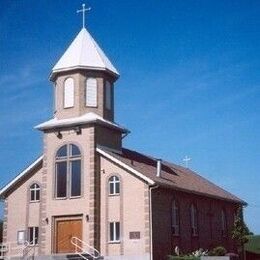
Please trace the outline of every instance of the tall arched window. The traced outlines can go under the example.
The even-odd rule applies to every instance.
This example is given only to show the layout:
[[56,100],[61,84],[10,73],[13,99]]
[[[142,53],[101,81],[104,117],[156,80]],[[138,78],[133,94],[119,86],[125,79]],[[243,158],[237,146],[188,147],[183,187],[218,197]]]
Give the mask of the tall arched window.
[[40,186],[37,184],[35,183],[31,185],[30,188],[30,200],[31,202],[35,202],[40,200]]
[[173,235],[179,235],[179,220],[180,222],[179,213],[179,207],[177,202],[175,201],[177,200],[173,200],[172,203],[172,207],[171,211],[172,215],[171,218],[172,216],[172,231]]
[[190,208],[191,218],[191,226],[192,236],[197,236],[198,234],[198,214],[197,209],[193,203]]
[[74,80],[71,78],[67,78],[64,83],[64,108],[69,108],[74,106]]
[[109,182],[109,195],[116,195],[120,194],[120,181],[118,177],[116,176],[111,176],[109,179],[108,184]]
[[221,212],[221,232],[223,237],[227,236],[227,227],[226,214],[224,209],[222,209]]
[[96,107],[97,105],[97,80],[94,78],[88,78],[86,82],[86,106],[91,107]]
[[55,194],[57,198],[76,197],[81,195],[81,154],[79,149],[76,145],[72,144],[62,146],[57,152],[56,157],[56,189]]
[[106,109],[109,109],[110,110],[112,106],[112,86],[110,82],[108,81],[106,81],[105,88],[105,105]]

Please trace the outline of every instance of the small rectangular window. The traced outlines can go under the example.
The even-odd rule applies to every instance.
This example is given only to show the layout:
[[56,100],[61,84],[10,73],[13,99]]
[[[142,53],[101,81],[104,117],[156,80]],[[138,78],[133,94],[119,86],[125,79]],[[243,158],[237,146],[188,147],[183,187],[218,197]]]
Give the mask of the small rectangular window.
[[120,222],[110,222],[110,242],[119,242],[120,240]]
[[39,228],[37,227],[29,227],[28,230],[28,241],[30,244],[31,245],[36,245],[38,244],[39,232]]
[[23,230],[19,231],[17,233],[17,244],[20,245],[24,244],[25,240],[25,231]]

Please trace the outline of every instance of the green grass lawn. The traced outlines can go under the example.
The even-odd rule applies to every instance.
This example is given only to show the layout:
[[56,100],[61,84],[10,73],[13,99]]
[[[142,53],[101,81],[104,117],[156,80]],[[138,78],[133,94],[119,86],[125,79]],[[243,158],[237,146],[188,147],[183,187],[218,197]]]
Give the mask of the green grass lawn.
[[248,237],[249,241],[245,244],[245,250],[252,253],[259,254],[260,254],[260,235],[251,235],[249,236]]

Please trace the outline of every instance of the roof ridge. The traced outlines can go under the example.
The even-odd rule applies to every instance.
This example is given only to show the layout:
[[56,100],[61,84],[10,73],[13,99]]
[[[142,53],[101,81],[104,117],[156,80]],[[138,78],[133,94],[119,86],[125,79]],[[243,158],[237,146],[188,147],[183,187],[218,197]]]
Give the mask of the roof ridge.
[[90,42],[96,51],[100,60],[104,67],[106,67],[106,63],[104,61],[102,57],[102,55],[106,55],[104,53],[102,54],[99,53],[97,46],[98,44],[95,40],[87,30],[88,29],[84,28],[87,35],[90,39],[91,40]]

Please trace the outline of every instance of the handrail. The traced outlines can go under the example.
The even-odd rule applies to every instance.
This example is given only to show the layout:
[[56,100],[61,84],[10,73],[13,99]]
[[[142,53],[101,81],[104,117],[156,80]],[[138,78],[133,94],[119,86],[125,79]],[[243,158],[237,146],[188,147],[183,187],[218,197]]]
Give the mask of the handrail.
[[35,252],[35,247],[38,245],[34,243],[35,244],[31,244],[27,241],[25,241],[24,246],[25,244],[25,248],[23,250],[23,254],[22,259],[26,258],[31,251],[33,250],[33,253],[32,256],[34,260]]
[[18,246],[17,241],[13,241],[15,242],[11,242],[1,243],[0,246],[0,259],[5,259],[7,254],[8,254],[8,257],[19,257],[23,256],[23,251],[25,247],[26,247],[28,242],[26,241],[25,240],[24,244],[19,245]]
[[7,253],[8,251],[8,245],[5,243],[1,243],[0,246],[0,259],[4,259],[6,251]]
[[87,254],[91,256],[92,258],[96,259],[100,258],[100,252],[96,249],[88,244],[77,237],[72,237],[71,240],[71,244],[75,246],[75,253],[76,253],[82,257],[82,258],[87,259],[89,259],[84,256],[84,254]]

